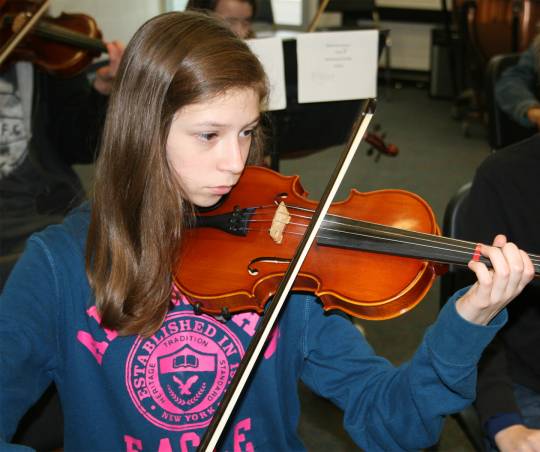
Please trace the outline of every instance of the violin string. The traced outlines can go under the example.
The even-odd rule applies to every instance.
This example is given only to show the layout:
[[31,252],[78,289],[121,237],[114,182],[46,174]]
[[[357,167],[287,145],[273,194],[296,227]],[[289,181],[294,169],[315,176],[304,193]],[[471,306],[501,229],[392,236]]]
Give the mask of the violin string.
[[[456,253],[474,252],[478,244],[472,242],[424,233],[420,232],[404,230],[398,231],[387,231],[381,230],[376,232],[387,237],[376,236],[378,235],[367,236],[369,238],[383,238],[387,240],[402,243],[408,245],[414,245],[427,247],[431,247],[436,250],[458,252]],[[339,229],[329,228],[323,228],[328,229],[341,233],[365,236],[365,233],[353,233]],[[369,227],[358,224],[353,226],[356,230],[371,232]],[[540,256],[532,254],[528,254],[533,263],[540,263]],[[344,226],[351,226],[347,224],[332,220],[327,220],[329,224],[334,224]],[[400,237],[405,237],[405,241],[400,242]],[[375,223],[374,226],[380,226]],[[384,227],[386,225],[379,225]],[[431,245],[433,242],[435,246]]]
[[[436,247],[432,245],[419,243],[379,236],[372,235],[365,233],[346,231],[333,228],[321,227],[321,231],[333,231],[342,234],[347,234],[370,239],[381,239],[387,242],[393,242],[405,245],[421,246],[441,251],[448,251],[471,257],[476,248],[466,248],[463,250],[454,249],[450,248]],[[284,234],[302,236],[304,233],[291,231],[285,231]],[[257,232],[267,232],[267,229],[262,229],[248,228],[248,231]],[[318,234],[318,238],[322,238],[331,239],[331,237]],[[305,225],[296,223],[296,225],[305,226]]]
[[[472,242],[440,236],[435,236],[430,234],[414,231],[405,230],[397,231],[386,231],[380,230],[376,232],[382,235],[369,235],[375,226],[388,227],[374,223],[359,222],[370,225],[372,229],[366,226],[359,225],[357,220],[351,219],[337,215],[329,215],[323,223],[349,227],[361,231],[368,231],[368,233],[364,232],[359,232],[343,231],[342,229],[330,228],[324,226],[320,227],[322,231],[326,230],[346,234],[373,239],[383,239],[389,242],[394,242],[406,245],[427,247],[434,250],[452,252],[468,256],[473,254],[478,244]],[[342,218],[355,221],[358,224],[352,225],[334,220],[332,218]],[[531,261],[536,265],[540,265],[540,256],[529,254]],[[311,211],[302,207],[291,205],[287,205],[287,209],[294,210]],[[305,219],[309,220],[310,218],[306,216],[295,214],[289,214],[293,217]],[[290,222],[288,224],[305,227],[305,224]],[[285,233],[297,235],[303,235],[300,233],[295,233],[291,231],[285,231]],[[255,222],[262,222],[270,220],[252,220]],[[282,223],[286,223],[279,220],[274,220]],[[439,246],[443,243],[446,247]],[[401,238],[405,236],[405,240]],[[436,246],[432,245],[433,242]]]
[[[420,235],[424,234],[424,237],[418,237],[418,239],[437,244],[449,238],[438,236],[433,236],[429,234],[421,233],[414,231],[402,230],[404,231],[378,231],[385,235],[404,237],[415,239],[416,237],[412,236],[409,234]],[[447,243],[447,245],[454,245],[467,251],[467,252],[474,251],[476,247],[476,244],[456,239],[448,239],[454,243]],[[325,223],[346,226],[352,226],[350,225],[326,218]],[[283,224],[290,224],[300,226],[307,226],[303,224],[292,222],[287,223],[280,220],[273,219],[272,221],[276,221]],[[327,228],[323,226],[320,230],[329,230],[342,233],[344,231],[332,228]],[[309,217],[296,214],[290,214],[291,217],[309,219]],[[358,229],[371,231],[365,226],[353,225]],[[363,234],[369,238],[383,238],[376,236]],[[255,222],[268,222],[271,220],[252,220]],[[439,249],[447,251],[451,249],[432,247],[435,249]],[[412,242],[403,242],[403,244],[415,244]],[[291,209],[296,208],[296,206],[286,206]],[[386,226],[372,223],[373,226]],[[335,215],[331,215],[328,217],[340,217]],[[307,210],[304,208],[299,208],[302,210]],[[350,234],[352,232],[344,232]],[[392,241],[399,241],[395,239]],[[357,232],[356,235],[360,235]]]
[[[435,250],[454,252],[467,255],[472,255],[476,249],[477,244],[463,240],[439,236],[434,236],[430,234],[413,231],[404,230],[400,231],[376,231],[387,236],[405,237],[409,240],[415,240],[414,242],[397,239],[388,239],[385,237],[370,235],[363,233],[353,233],[355,235],[374,239],[384,239],[406,245],[416,245],[426,247],[430,247]],[[330,218],[342,218],[349,220],[357,221],[357,225],[352,226],[354,228],[371,231],[367,226],[358,226],[358,221],[353,219],[336,215],[329,215]],[[285,205],[290,210],[299,210],[309,212],[313,210],[302,207],[293,205]],[[533,264],[540,265],[540,256],[532,254],[528,254]],[[326,218],[325,223],[334,224],[352,227],[348,224]],[[341,231],[340,229],[326,228],[322,225],[321,230],[330,230],[342,233],[353,234],[352,232]],[[289,214],[293,217],[301,218],[309,220],[311,217],[295,214]],[[373,226],[380,226],[385,227],[385,225],[379,225],[375,223],[371,223],[361,222]],[[435,243],[436,245],[443,244],[449,248],[438,246],[429,245],[429,243]],[[265,205],[260,207],[274,209],[274,206]],[[288,223],[299,226],[307,226],[299,223]],[[428,242],[428,244],[417,243],[420,241]],[[288,230],[284,233],[291,233]]]
[[[422,233],[414,231],[403,230],[399,231],[377,231],[385,235],[393,235],[398,237],[417,238],[421,240],[438,244],[446,239],[447,239],[453,243],[447,243],[463,249],[468,252],[475,250],[476,246],[477,245],[470,242]],[[351,225],[326,218],[325,223],[351,227]],[[273,218],[272,221],[276,221],[283,224],[291,224],[299,226],[307,226],[303,224],[289,222],[287,223]],[[336,229],[323,227],[322,230],[329,230],[341,233],[352,233]],[[357,224],[352,227],[370,232],[370,229],[365,226],[360,226]],[[308,211],[308,209],[296,206],[288,205],[287,208]],[[296,214],[290,214],[292,217],[310,219],[309,217]],[[363,234],[369,238],[384,238],[378,236],[368,235]],[[386,226],[373,223],[365,223],[371,226]],[[255,222],[270,222],[270,220],[252,220]],[[329,215],[330,218],[336,217],[338,218],[341,216],[333,215]],[[404,242],[402,243],[410,245],[415,243],[409,242]],[[425,235],[425,237],[414,237],[419,235]],[[442,250],[449,250],[444,248],[438,248]],[[340,217],[347,219],[351,219],[344,217]]]
[[[477,244],[469,241],[420,232],[407,230],[395,230],[391,231],[377,231],[385,235],[404,237],[415,240],[438,244],[443,244],[447,246],[455,247],[455,252],[461,252],[458,248],[468,251],[475,251]],[[369,226],[363,226],[360,224],[365,224],[376,228],[377,226],[386,227],[389,226],[365,222],[338,215],[330,214],[327,218],[326,222],[344,226],[351,226],[348,224],[333,220],[332,218],[342,218],[355,221],[357,223],[353,227],[370,232]],[[536,264],[540,264],[540,255],[528,254],[532,262]],[[443,251],[454,251],[454,249],[444,248],[435,246],[434,249],[439,249]],[[414,242],[402,242],[409,245],[414,244]],[[341,230],[336,230],[336,232],[345,232]],[[378,238],[378,236],[372,236],[372,238]],[[289,207],[293,208],[296,206],[291,206]]]

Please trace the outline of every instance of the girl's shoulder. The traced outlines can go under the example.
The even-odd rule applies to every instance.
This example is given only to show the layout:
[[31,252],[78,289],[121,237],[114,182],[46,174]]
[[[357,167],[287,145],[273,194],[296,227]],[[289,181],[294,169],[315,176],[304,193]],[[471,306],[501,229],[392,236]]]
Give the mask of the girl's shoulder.
[[84,256],[86,242],[90,220],[90,207],[88,203],[85,203],[69,212],[62,223],[49,226],[42,231],[31,236],[29,240],[37,243],[39,247],[45,249],[47,254],[64,256],[69,255]]

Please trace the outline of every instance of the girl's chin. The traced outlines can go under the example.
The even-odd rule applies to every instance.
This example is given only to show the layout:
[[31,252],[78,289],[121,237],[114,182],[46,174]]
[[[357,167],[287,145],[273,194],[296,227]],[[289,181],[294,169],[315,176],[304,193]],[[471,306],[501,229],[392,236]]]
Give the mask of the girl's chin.
[[221,199],[223,195],[214,195],[210,196],[204,196],[196,197],[196,199],[190,199],[191,202],[198,207],[205,208],[211,207],[218,203]]

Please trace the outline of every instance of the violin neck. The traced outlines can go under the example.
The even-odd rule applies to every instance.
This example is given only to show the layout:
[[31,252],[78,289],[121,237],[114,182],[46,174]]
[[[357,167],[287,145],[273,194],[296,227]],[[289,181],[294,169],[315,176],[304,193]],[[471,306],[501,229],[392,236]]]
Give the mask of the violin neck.
[[56,25],[44,22],[40,22],[34,30],[34,33],[42,37],[66,44],[75,46],[82,49],[105,53],[108,51],[105,45],[101,40],[89,37],[81,33],[75,32]]
[[[41,21],[35,25],[31,32],[32,33],[40,37],[49,39],[61,43],[70,45],[85,50],[93,51],[97,53],[106,53],[107,49],[104,43],[99,39],[89,37],[81,33],[73,31],[57,25]],[[8,25],[13,21],[13,17],[4,17],[4,24]]]
[[[430,234],[423,233],[332,215],[327,215],[317,237],[317,244],[325,246],[330,246],[427,260],[444,264],[450,264],[466,266],[475,255],[477,243]],[[540,256],[529,254],[534,266],[536,276],[540,276]],[[491,267],[489,259],[483,256],[479,256],[478,260]]]

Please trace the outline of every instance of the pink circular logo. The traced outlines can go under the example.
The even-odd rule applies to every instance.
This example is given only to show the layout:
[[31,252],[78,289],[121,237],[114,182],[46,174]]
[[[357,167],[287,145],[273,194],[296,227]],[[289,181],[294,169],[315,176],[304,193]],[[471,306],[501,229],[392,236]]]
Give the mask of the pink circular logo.
[[217,405],[234,374],[244,353],[244,349],[238,338],[222,323],[209,316],[197,316],[190,312],[177,312],[169,315],[160,330],[148,338],[137,338],[130,351],[126,365],[126,384],[132,400],[142,415],[154,424],[167,430],[180,431],[204,428],[209,424]]

